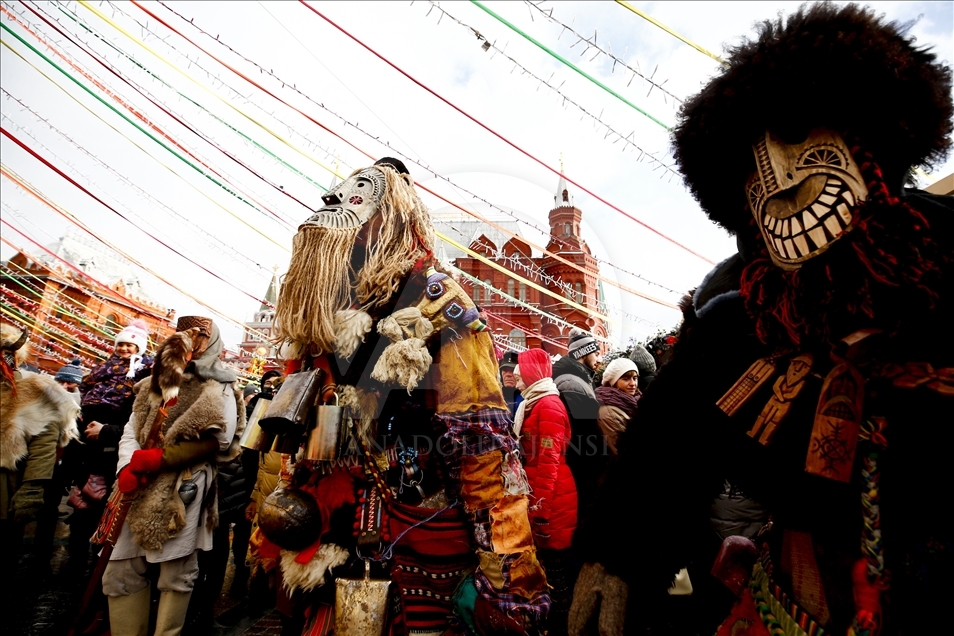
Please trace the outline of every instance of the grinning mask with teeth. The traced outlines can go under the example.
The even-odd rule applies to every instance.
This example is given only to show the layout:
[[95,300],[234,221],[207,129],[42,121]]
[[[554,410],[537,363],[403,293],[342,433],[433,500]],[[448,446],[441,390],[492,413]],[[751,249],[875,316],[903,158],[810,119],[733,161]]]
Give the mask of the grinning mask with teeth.
[[333,189],[327,192],[322,198],[325,205],[306,221],[306,224],[337,229],[357,228],[367,222],[374,214],[382,198],[386,188],[386,178],[378,167],[368,167],[353,175]]
[[834,242],[853,229],[855,220],[853,214],[857,202],[865,200],[868,193],[859,169],[840,136],[828,130],[816,128],[803,142],[790,144],[769,132],[753,146],[757,169],[745,185],[748,201],[774,263],[782,269],[795,270],[806,261],[824,252]]

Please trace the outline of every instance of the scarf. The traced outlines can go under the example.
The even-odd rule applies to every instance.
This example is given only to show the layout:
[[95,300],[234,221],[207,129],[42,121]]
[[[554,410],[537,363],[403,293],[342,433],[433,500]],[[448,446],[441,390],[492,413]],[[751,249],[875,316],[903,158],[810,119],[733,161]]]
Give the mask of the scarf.
[[237,377],[235,373],[223,365],[220,359],[224,346],[217,326],[213,321],[211,329],[210,340],[207,348],[199,357],[192,360],[189,366],[193,368],[195,373],[203,380],[213,379],[223,383],[231,383],[236,381]]
[[127,378],[134,379],[140,371],[145,367],[144,361],[145,355],[141,352],[133,353],[129,360],[129,369],[126,375]]
[[513,430],[515,435],[519,438],[520,432],[526,415],[535,403],[544,397],[552,395],[559,396],[559,392],[552,378],[548,377],[544,377],[531,385],[522,391],[523,400],[518,407],[514,419],[514,425]]
[[634,396],[614,387],[602,386],[595,389],[596,396],[600,405],[613,406],[619,408],[631,418],[635,415],[641,392]]

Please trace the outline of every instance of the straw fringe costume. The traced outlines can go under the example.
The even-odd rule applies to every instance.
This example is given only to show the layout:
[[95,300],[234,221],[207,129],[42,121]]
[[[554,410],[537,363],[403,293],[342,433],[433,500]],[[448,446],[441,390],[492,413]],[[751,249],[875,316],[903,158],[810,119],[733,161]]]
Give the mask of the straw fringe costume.
[[[472,302],[453,279],[441,271],[432,253],[434,229],[402,163],[385,158],[373,166],[358,171],[323,198],[326,205],[298,229],[291,264],[278,300],[276,319],[287,350],[300,369],[324,368],[336,389],[337,403],[346,407],[343,426],[348,434],[334,460],[299,460],[295,470],[295,489],[313,498],[321,530],[309,535],[310,547],[282,550],[283,573],[287,587],[315,591],[309,614],[319,634],[332,602],[331,567],[337,577],[363,569],[355,555],[377,559],[373,575],[391,579],[390,633],[494,633],[524,633],[538,624],[548,609],[545,576],[536,558],[527,513],[528,491],[507,405],[501,392],[494,346]],[[328,405],[334,401],[327,393],[318,400]]]
[[[600,586],[628,584],[628,611],[600,617],[619,631],[652,625],[656,633],[711,633],[721,621],[718,635],[935,634],[950,629],[945,607],[954,590],[954,526],[943,490],[954,445],[954,345],[949,332],[954,320],[954,206],[951,199],[902,188],[911,167],[942,159],[951,145],[951,72],[896,26],[855,5],[806,6],[788,18],[762,24],[757,39],[734,48],[722,73],[684,106],[675,133],[676,156],[690,189],[710,217],[737,236],[740,253],[717,266],[683,304],[684,322],[671,360],[643,395],[634,422],[622,436],[619,461],[609,474],[598,510],[612,513],[638,492],[641,513],[654,520],[621,547],[602,538],[611,518],[605,513],[583,521],[588,562],[577,586],[571,633],[584,634]],[[721,543],[707,519],[727,480],[764,508],[770,518],[754,541],[735,535]],[[687,566],[696,591],[682,617],[657,615],[677,570]],[[598,581],[589,575],[601,567],[611,576]]]

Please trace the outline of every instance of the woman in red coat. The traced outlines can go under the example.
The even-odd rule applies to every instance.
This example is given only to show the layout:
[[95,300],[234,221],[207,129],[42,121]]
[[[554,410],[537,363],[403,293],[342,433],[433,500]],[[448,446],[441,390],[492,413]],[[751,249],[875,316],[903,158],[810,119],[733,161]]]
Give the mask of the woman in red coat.
[[551,377],[552,369],[549,355],[541,349],[532,349],[519,354],[518,361],[522,381],[527,387],[522,393],[524,400],[520,403],[515,418],[515,432],[519,435],[525,456],[525,468],[531,491],[530,520],[539,559],[544,567],[551,590],[552,605],[549,616],[549,635],[565,634],[575,573],[569,551],[577,522],[577,492],[572,474],[566,463],[566,448],[572,442],[569,416]]

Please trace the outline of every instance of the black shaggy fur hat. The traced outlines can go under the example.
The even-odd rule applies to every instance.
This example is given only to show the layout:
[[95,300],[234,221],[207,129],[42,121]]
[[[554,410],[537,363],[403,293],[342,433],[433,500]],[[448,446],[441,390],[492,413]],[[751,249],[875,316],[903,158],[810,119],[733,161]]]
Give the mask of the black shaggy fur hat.
[[674,134],[675,157],[689,189],[712,220],[736,234],[749,222],[744,189],[746,178],[756,169],[751,144],[768,129],[792,142],[801,141],[812,128],[825,127],[842,134],[848,144],[860,144],[880,164],[887,184],[895,194],[907,180],[912,166],[929,166],[946,158],[952,129],[951,69],[937,62],[935,54],[916,46],[904,27],[887,21],[869,8],[851,4],[840,7],[827,3],[803,5],[795,14],[757,25],[758,37],[729,50],[728,67],[682,107]]

